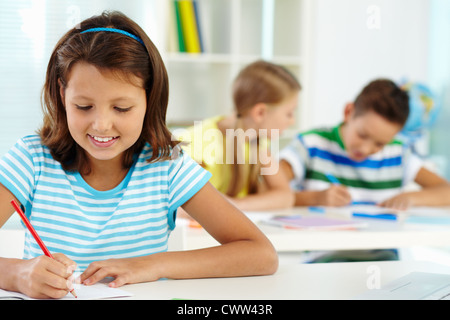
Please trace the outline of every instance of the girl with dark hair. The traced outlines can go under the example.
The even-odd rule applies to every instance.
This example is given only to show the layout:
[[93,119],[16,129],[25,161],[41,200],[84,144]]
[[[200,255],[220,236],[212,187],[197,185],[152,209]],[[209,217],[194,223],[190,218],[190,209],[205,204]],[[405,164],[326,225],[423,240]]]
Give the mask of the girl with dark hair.
[[[210,174],[185,154],[174,152],[177,142],[173,141],[165,123],[168,94],[168,79],[165,67],[157,49],[145,33],[135,22],[118,12],[104,13],[81,22],[80,28],[75,28],[66,33],[57,44],[50,59],[43,91],[44,122],[37,135],[31,135],[20,139],[12,149],[0,159],[0,227],[15,211],[8,206],[11,199],[19,201],[32,224],[50,251],[54,253],[54,260],[44,256],[30,234],[26,234],[24,260],[0,258],[0,288],[24,293],[35,298],[57,298],[65,296],[73,286],[71,278],[75,269],[82,272],[79,281],[86,285],[93,284],[106,277],[115,277],[109,286],[116,287],[129,283],[152,281],[162,278],[189,278],[261,275],[275,272],[278,260],[272,245],[257,227],[209,184]],[[169,235],[175,226],[176,210],[180,206],[206,229],[221,245],[201,250],[178,252],[167,252]]]

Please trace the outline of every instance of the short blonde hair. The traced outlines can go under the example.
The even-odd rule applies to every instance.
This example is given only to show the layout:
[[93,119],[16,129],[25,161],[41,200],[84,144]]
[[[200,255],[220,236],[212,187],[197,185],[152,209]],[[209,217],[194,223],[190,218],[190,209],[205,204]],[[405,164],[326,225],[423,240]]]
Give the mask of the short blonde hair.
[[[246,114],[252,107],[259,103],[263,103],[271,105],[277,105],[301,90],[301,85],[292,73],[282,66],[262,60],[259,60],[248,65],[240,71],[233,84],[233,97],[234,107],[238,118],[235,129],[242,129],[240,123],[240,118]],[[242,165],[238,164],[237,157],[238,151],[237,138],[232,145],[235,147],[234,154],[235,158],[232,167],[232,177],[231,182],[227,191],[227,195],[234,197],[247,185],[249,194],[257,192],[259,181],[261,166],[259,159],[254,164],[250,164],[249,176],[244,176]],[[256,149],[259,150],[259,137],[256,142]],[[255,153],[259,154],[259,151]]]

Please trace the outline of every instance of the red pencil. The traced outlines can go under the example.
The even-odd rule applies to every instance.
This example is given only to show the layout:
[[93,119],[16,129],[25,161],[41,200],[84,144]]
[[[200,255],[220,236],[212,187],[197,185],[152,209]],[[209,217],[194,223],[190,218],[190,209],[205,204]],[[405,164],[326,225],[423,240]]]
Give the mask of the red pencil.
[[[50,258],[54,259],[52,255],[43,242],[30,222],[15,200],[11,200],[11,203],[16,211],[20,216],[22,220],[28,229],[31,233],[38,244],[46,256],[50,257]],[[73,288],[70,292],[76,299],[78,297],[77,296]]]

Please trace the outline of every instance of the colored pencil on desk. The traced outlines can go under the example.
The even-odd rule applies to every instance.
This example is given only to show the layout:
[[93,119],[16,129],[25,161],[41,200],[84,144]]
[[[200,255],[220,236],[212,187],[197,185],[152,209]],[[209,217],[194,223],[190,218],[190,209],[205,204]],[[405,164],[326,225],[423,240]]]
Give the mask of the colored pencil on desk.
[[[50,258],[54,259],[52,255],[45,245],[41,238],[39,236],[34,228],[20,207],[15,200],[11,200],[12,205],[16,211],[20,216],[27,228],[33,236],[36,241],[46,256],[50,257]],[[73,288],[70,292],[76,299],[78,297],[77,296]]]

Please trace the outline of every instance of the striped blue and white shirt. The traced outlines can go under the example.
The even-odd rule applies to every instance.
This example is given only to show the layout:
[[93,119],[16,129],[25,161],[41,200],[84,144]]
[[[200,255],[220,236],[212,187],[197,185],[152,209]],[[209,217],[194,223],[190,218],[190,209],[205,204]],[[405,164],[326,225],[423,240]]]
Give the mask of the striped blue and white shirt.
[[[206,184],[212,174],[202,168],[187,155],[182,154],[176,159],[150,163],[146,162],[152,155],[151,146],[147,144],[137,158],[122,182],[113,189],[106,191],[98,191],[87,184],[78,172],[66,172],[59,163],[53,159],[48,148],[42,144],[39,136],[33,135],[19,140],[11,150],[0,159],[0,183],[12,192],[25,208],[25,213],[36,230],[50,251],[63,253],[76,262],[81,272],[92,262],[112,258],[123,258],[141,256],[166,251],[170,232],[175,226],[176,209],[188,200]],[[24,258],[29,259],[43,254],[31,234],[27,230],[25,240]]]
[[280,159],[288,162],[293,170],[294,176],[293,187],[298,190],[324,190],[330,187],[331,182],[326,175],[330,174],[338,179],[340,184],[345,185],[351,194],[353,201],[360,201],[379,202],[387,199],[403,191],[404,187],[413,182],[418,172],[423,165],[423,161],[401,142],[395,139],[386,145],[378,152],[359,162],[352,160],[349,156],[340,135],[339,125],[331,128],[314,129],[297,135],[280,153]]

